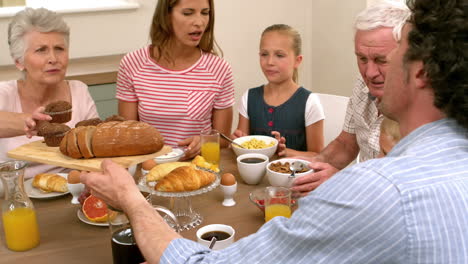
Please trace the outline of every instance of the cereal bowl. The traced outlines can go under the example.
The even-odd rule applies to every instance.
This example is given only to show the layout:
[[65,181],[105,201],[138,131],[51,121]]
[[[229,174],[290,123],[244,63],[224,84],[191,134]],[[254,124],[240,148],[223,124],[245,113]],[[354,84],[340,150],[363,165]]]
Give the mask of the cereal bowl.
[[[274,138],[269,136],[257,135],[252,135],[248,136],[240,137],[239,138],[232,140],[236,143],[241,144],[247,144],[264,143],[269,147],[250,149],[237,147],[235,144],[231,144],[232,148],[234,152],[237,156],[244,154],[256,153],[263,154],[271,158],[276,151],[278,145],[278,141]],[[273,144],[271,147],[267,145]]]
[[305,160],[289,158],[285,158],[278,160],[272,161],[267,164],[267,176],[269,183],[273,186],[291,187],[294,178],[290,178],[291,173],[290,171],[286,172],[282,172],[276,171],[272,168],[272,164],[279,165],[283,166],[283,168],[289,168],[289,164],[296,161],[303,163],[308,170],[308,171],[300,173],[296,172],[295,174],[295,178],[301,177],[314,171],[307,166],[311,163]]

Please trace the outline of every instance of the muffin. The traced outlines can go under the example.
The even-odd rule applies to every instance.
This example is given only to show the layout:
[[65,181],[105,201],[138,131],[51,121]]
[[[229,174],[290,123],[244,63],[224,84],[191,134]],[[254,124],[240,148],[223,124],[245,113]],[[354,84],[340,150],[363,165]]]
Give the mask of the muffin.
[[48,127],[51,123],[47,121],[43,120],[37,120],[36,123],[37,136],[44,136],[44,128],[45,130],[47,126]]
[[70,103],[65,101],[57,101],[49,104],[45,107],[45,109],[44,113],[51,116],[52,118],[53,119],[48,122],[53,123],[63,123],[67,122],[71,120],[72,112],[72,107]]
[[104,122],[99,118],[92,118],[94,119],[89,119],[78,122],[75,126],[75,127],[84,126],[96,126],[101,123]]
[[65,135],[70,129],[67,125],[58,123],[51,123],[47,126],[43,127],[42,132],[46,145],[50,147],[55,147],[59,146],[62,139]]
[[104,122],[115,121],[125,121],[127,120],[123,117],[118,115],[114,115],[107,117]]

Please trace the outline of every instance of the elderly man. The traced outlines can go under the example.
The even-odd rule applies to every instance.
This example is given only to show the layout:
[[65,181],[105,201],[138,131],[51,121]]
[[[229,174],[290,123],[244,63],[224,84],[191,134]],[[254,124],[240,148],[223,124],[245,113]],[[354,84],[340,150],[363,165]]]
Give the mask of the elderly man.
[[385,96],[378,107],[383,113],[399,122],[403,138],[385,158],[369,160],[341,171],[299,202],[299,206],[290,219],[279,217],[273,218],[256,233],[240,240],[222,251],[212,251],[192,241],[182,238],[168,226],[139,192],[128,172],[109,161],[103,161],[104,173],[81,174],[82,181],[92,188],[92,192],[114,206],[119,206],[129,215],[139,247],[148,263],[383,263],[468,263],[468,164],[468,98],[467,94],[468,80],[467,26],[468,18],[467,0],[415,0],[411,5],[414,14],[403,28],[401,42],[396,50],[392,52],[388,74],[384,89]]
[[355,52],[360,75],[356,83],[348,105],[343,131],[320,153],[312,159],[313,163],[312,167],[316,172],[295,180],[293,190],[304,196],[310,191],[314,189],[338,171],[349,165],[357,156],[360,151],[360,162],[379,157],[380,149],[379,145],[380,125],[383,117],[376,107],[382,97],[385,78],[388,65],[388,54],[396,47],[401,35],[401,29],[410,13],[406,5],[393,1],[382,1],[364,10],[358,14],[355,23]]

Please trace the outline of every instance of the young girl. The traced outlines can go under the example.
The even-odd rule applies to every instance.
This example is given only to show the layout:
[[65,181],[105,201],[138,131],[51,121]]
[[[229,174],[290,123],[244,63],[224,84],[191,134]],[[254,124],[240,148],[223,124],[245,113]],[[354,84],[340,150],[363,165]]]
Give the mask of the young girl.
[[[280,139],[279,156],[293,156],[302,154],[306,152],[320,152],[323,147],[323,125],[324,113],[318,97],[297,84],[298,74],[297,70],[302,60],[301,49],[301,38],[298,32],[289,26],[282,24],[276,24],[265,29],[261,36],[260,49],[260,64],[268,83],[259,87],[250,89],[243,95],[239,109],[239,121],[237,129],[232,136],[234,138],[247,135],[272,135]],[[284,150],[284,140],[287,144]]]
[[212,128],[226,134],[231,132],[232,114],[232,106],[234,102],[234,88],[231,67],[226,61],[217,56],[216,47],[214,39],[214,7],[213,0],[159,0],[152,20],[150,36],[152,44],[128,54],[123,58],[119,68],[116,97],[119,101],[119,114],[127,119],[139,120],[150,124],[157,128],[165,138],[165,144],[174,146],[178,145],[186,147],[185,159],[191,158],[200,152],[200,134]]

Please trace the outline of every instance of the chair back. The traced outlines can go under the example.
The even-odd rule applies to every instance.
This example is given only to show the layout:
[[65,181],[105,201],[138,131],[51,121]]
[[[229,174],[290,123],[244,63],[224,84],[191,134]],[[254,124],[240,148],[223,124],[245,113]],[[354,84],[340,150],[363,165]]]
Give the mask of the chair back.
[[316,93],[318,96],[323,107],[325,116],[324,125],[324,146],[326,146],[340,134],[343,128],[346,112],[347,106],[349,99],[348,97],[341,96],[329,94]]

